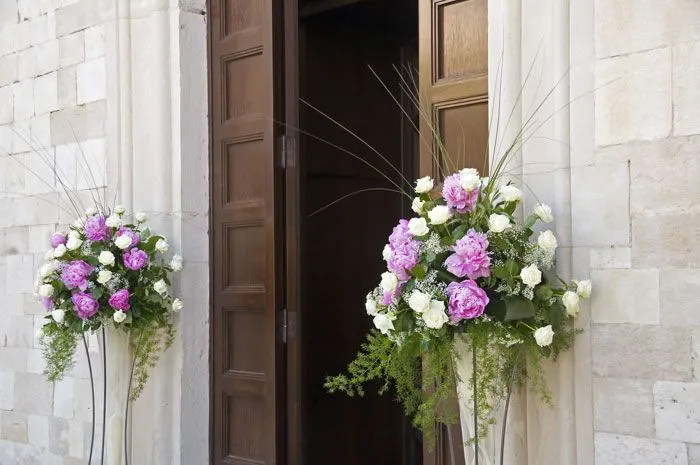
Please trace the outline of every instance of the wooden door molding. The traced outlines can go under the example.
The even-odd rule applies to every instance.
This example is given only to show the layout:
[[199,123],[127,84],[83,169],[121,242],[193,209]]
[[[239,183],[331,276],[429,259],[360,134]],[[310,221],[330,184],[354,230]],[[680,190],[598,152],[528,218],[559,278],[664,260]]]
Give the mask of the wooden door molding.
[[[419,0],[419,89],[422,111],[420,131],[425,140],[432,141],[430,145],[422,144],[420,156],[420,176],[429,175],[439,180],[441,171],[449,172],[453,166],[458,168],[469,167],[477,168],[484,176],[488,171],[488,27],[487,0]],[[460,424],[448,427],[438,427],[435,451],[424,450],[424,465],[464,465],[463,439]],[[442,158],[432,155],[439,153],[437,140],[433,132],[433,127],[450,156],[451,164]],[[454,409],[459,409],[455,402]]]
[[273,56],[276,1],[271,0],[209,0],[208,19],[211,149],[211,272],[212,294],[211,327],[212,380],[211,437],[212,464],[277,464],[279,410],[277,364],[281,356],[277,325],[282,287],[277,278],[279,268],[277,207],[279,191],[279,167],[275,162],[275,61]]

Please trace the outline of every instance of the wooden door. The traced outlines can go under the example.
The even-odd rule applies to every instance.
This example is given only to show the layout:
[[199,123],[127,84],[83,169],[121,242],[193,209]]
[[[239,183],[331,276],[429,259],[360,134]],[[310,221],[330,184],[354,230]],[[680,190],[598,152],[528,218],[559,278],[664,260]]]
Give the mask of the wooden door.
[[209,0],[211,162],[212,312],[211,316],[212,340],[212,464],[274,464],[278,462],[278,422],[282,423],[278,409],[278,382],[277,361],[281,359],[281,345],[277,328],[281,306],[281,282],[277,278],[281,253],[277,198],[280,177],[275,159],[275,78],[275,61],[273,56],[274,6],[279,3],[272,0]]
[[[448,175],[453,168],[471,167],[478,169],[484,176],[488,171],[488,46],[487,41],[488,29],[487,0],[419,0],[419,87],[423,116],[420,129],[422,136],[433,144],[423,144],[420,157],[420,174],[440,178],[440,166]],[[429,465],[464,465],[463,440],[459,424],[448,428],[438,428],[437,448],[433,451],[424,450],[424,464]],[[445,160],[434,134],[438,134],[450,160]]]

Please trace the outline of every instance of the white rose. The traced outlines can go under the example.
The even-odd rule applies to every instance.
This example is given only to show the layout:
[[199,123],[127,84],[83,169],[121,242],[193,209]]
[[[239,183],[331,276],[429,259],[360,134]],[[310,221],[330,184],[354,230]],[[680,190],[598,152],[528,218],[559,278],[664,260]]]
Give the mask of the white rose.
[[124,321],[125,320],[127,315],[123,311],[119,310],[117,310],[113,315],[113,319],[116,323],[120,323]]
[[440,329],[443,325],[449,321],[449,318],[445,312],[445,305],[443,301],[434,300],[430,302],[429,309],[421,315],[425,323],[428,328],[436,329]]
[[547,325],[547,326],[539,328],[535,331],[534,336],[537,344],[542,347],[548,346],[552,343],[554,332],[551,325]]
[[553,252],[558,246],[557,240],[553,232],[549,230],[539,233],[537,242],[539,247],[544,250],[549,252]]
[[51,263],[47,263],[42,266],[39,271],[40,277],[45,278],[51,274],[56,270],[56,266],[53,262]]
[[575,317],[578,315],[580,308],[580,300],[579,296],[576,292],[570,291],[566,291],[562,297],[562,301],[566,309],[567,314],[570,316]]
[[67,249],[66,245],[63,244],[59,244],[53,251],[53,257],[55,258],[59,258],[63,256],[66,253]]
[[97,212],[97,211],[96,207],[92,206],[90,206],[90,207],[86,209],[85,214],[87,216],[92,216],[96,214]]
[[367,314],[371,316],[373,316],[377,315],[377,303],[374,299],[369,296],[368,296],[366,300],[365,306]]
[[394,330],[393,322],[387,315],[383,314],[378,314],[374,317],[373,322],[376,328],[382,332],[380,333],[387,335],[390,330]]
[[115,245],[120,249],[124,250],[130,246],[132,242],[132,238],[130,236],[126,235],[121,235],[114,240]]
[[51,260],[55,258],[54,249],[49,249],[45,254],[44,259],[47,260]]
[[534,213],[542,222],[549,223],[553,221],[553,217],[551,208],[545,204],[539,204],[534,208]]
[[[65,247],[69,250],[75,250],[81,247],[81,246],[83,242],[79,237],[78,235],[69,235],[67,242]],[[54,254],[55,256],[55,251]]]
[[522,194],[521,190],[516,187],[512,185],[505,185],[500,187],[499,192],[503,199],[507,202],[514,202],[522,200]]
[[54,321],[58,323],[62,323],[64,320],[65,315],[65,311],[60,309],[56,309],[51,312],[51,315]]
[[508,216],[499,214],[490,214],[488,221],[489,231],[496,233],[500,233],[511,227],[510,220]]
[[167,293],[167,289],[168,287],[165,281],[161,279],[161,280],[158,281],[154,283],[153,287],[155,291],[162,295],[166,293]]
[[114,264],[115,262],[115,256],[109,251],[103,251],[99,254],[98,259],[99,263],[106,266],[110,266]]
[[168,251],[169,247],[169,246],[168,242],[164,239],[159,239],[156,243],[155,247],[158,252],[164,253]]
[[450,210],[447,206],[436,206],[428,212],[428,216],[430,219],[430,223],[434,225],[438,225],[443,224],[447,222],[451,215]]
[[173,300],[172,304],[172,308],[173,312],[177,313],[183,309],[184,305],[181,299],[177,298]]
[[97,282],[104,285],[105,284],[112,279],[112,272],[108,270],[102,270],[98,272]]
[[412,203],[412,207],[411,207],[414,212],[418,214],[422,214],[423,212],[423,207],[426,201],[422,201],[419,197],[415,197],[417,198],[414,198]]
[[431,302],[431,298],[429,295],[415,289],[411,294],[408,301],[409,307],[417,313],[422,313],[429,309]]
[[467,168],[459,171],[460,179],[459,181],[462,188],[469,192],[473,191],[473,190],[481,185],[481,180],[479,174],[477,170],[472,168]]
[[534,287],[541,282],[542,274],[540,270],[533,264],[521,269],[520,277],[524,284],[530,287]]
[[44,284],[40,286],[39,285],[38,292],[39,296],[44,297],[50,297],[54,294],[54,289],[52,285],[48,284]]
[[122,215],[125,213],[126,209],[123,205],[119,205],[115,206],[114,212],[118,215]]
[[409,232],[415,236],[422,237],[429,233],[429,229],[427,223],[427,221],[423,218],[412,218],[408,223],[408,228]]
[[183,266],[183,261],[182,257],[178,255],[174,255],[170,263],[170,266],[174,272],[178,272],[182,270]]
[[433,181],[430,176],[426,176],[417,180],[416,183],[415,192],[420,194],[421,193],[426,193],[432,190],[434,185]]
[[113,228],[117,228],[121,226],[122,222],[120,218],[120,217],[115,214],[116,215],[111,215],[107,218],[105,222],[108,227]]
[[147,221],[148,219],[148,217],[146,213],[141,212],[137,212],[134,216],[135,220],[139,223],[143,223]]
[[394,273],[390,272],[384,272],[381,276],[381,280],[380,285],[383,290],[387,292],[391,292],[393,293],[398,285],[398,277]]
[[576,292],[578,296],[584,299],[589,299],[592,291],[592,284],[590,280],[585,280],[575,283],[577,284],[577,288]]
[[382,252],[383,258],[386,261],[390,260],[393,254],[393,253],[389,244],[386,244]]

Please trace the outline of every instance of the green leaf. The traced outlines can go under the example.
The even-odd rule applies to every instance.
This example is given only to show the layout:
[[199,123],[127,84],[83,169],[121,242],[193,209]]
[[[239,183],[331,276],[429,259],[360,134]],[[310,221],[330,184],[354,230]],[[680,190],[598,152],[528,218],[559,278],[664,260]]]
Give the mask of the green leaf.
[[517,206],[517,202],[506,202],[504,209],[504,210],[507,214],[512,216]]
[[401,312],[397,317],[394,323],[395,330],[401,332],[407,332],[413,329],[414,325],[414,320],[412,316],[407,312]]
[[434,252],[427,252],[426,255],[426,261],[427,263],[431,263],[434,262],[437,256],[436,255]]
[[506,303],[501,299],[491,299],[485,310],[486,314],[495,318],[501,321],[505,320],[507,314],[507,310]]
[[144,228],[146,229],[142,230],[140,234],[141,240],[145,241],[149,239],[150,238],[152,234],[149,228]]
[[458,282],[459,280],[457,277],[450,273],[446,271],[436,267],[436,271],[439,277],[448,282]]
[[514,260],[511,259],[506,261],[505,265],[509,276],[514,277],[519,275],[520,269],[518,265]]
[[552,325],[556,326],[562,322],[566,318],[566,313],[565,308],[561,302],[557,300],[548,310],[550,321]]
[[498,278],[502,279],[506,279],[511,276],[510,275],[505,265],[496,265],[498,266],[493,266],[491,270],[492,275]]
[[458,240],[462,238],[466,233],[467,229],[467,225],[466,224],[462,224],[462,225],[457,227],[452,233],[452,237],[456,240]]
[[539,300],[543,301],[547,301],[552,298],[553,294],[553,292],[550,286],[546,285],[539,285],[535,290],[535,294],[538,299]]
[[493,235],[489,237],[489,244],[494,246],[495,247],[500,250],[506,250],[510,248],[510,244],[503,238],[499,235]]
[[508,321],[526,319],[534,317],[535,312],[535,308],[532,302],[529,300],[519,296],[515,296],[513,297],[509,297],[505,299],[506,311],[505,320]]
[[440,241],[441,245],[444,246],[450,246],[454,244],[454,242],[451,236],[443,236]]
[[422,266],[418,265],[411,270],[411,274],[418,279],[424,279],[426,275],[425,269]]
[[529,229],[533,227],[537,220],[537,216],[535,215],[530,215],[527,219],[523,226],[524,229]]

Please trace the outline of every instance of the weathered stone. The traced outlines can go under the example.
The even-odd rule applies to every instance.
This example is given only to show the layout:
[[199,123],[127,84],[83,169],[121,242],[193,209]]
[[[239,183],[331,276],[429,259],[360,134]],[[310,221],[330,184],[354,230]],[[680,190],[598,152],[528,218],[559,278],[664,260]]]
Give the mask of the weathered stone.
[[[43,149],[51,146],[50,128],[50,116],[47,112],[41,115],[33,117],[30,121],[30,128],[32,140],[33,149]],[[50,157],[49,153],[46,157]]]
[[680,325],[700,326],[700,309],[698,306],[698,296],[700,296],[700,270],[686,269],[681,270],[665,270],[660,273],[660,281],[661,323],[669,325]]
[[596,144],[600,146],[623,143],[636,140],[650,140],[668,137],[671,131],[672,120],[671,75],[671,49],[658,49],[631,55],[601,60],[596,65],[595,121],[596,127]]
[[29,349],[27,353],[27,365],[26,372],[36,374],[43,374],[46,367],[46,363],[43,357],[42,349]]
[[57,74],[58,100],[58,106],[60,110],[68,107],[74,107],[77,103],[77,82],[75,66],[60,69]]
[[59,418],[50,418],[49,423],[49,450],[54,454],[79,458],[83,458],[83,440],[84,438],[82,424],[81,422],[70,421]]
[[0,425],[0,439],[21,443],[26,443],[28,439],[27,430],[27,415],[22,413],[4,411],[0,417],[1,420]]
[[105,58],[101,57],[84,63],[79,64],[76,68],[77,76],[77,100],[78,104],[82,104],[104,99],[106,98],[106,69]]
[[29,293],[33,292],[34,270],[33,256],[28,254],[14,255],[7,258],[8,269],[13,271],[7,274],[6,282],[8,293]]
[[616,247],[612,246],[608,247],[594,248],[590,249],[590,269],[607,269],[611,268],[616,269],[627,269],[631,268],[631,247]]
[[[51,415],[53,410],[53,387],[51,383],[47,382],[44,376],[40,375],[18,372],[15,376],[15,411],[26,413],[45,415]],[[25,356],[25,366],[26,364],[26,354]]]
[[573,168],[571,174],[572,192],[581,194],[572,196],[572,221],[575,226],[572,232],[573,246],[629,246],[629,168],[627,163],[617,163]]
[[655,324],[659,323],[659,270],[625,270],[609,269],[607,270],[591,270],[591,277],[596,287],[591,299],[591,312],[593,323],[622,323]]
[[49,445],[49,422],[48,417],[39,415],[33,415],[31,414],[27,416],[28,432],[28,442],[33,445],[40,448],[48,449]]
[[688,465],[700,465],[700,445],[690,444],[688,444],[688,455],[689,461]]
[[98,25],[86,29],[84,33],[85,49],[85,59],[90,60],[101,57],[105,55],[105,25]]
[[78,164],[77,169],[77,185],[78,189],[91,189],[106,186],[106,163],[107,165],[106,143],[105,138],[93,139],[83,141],[78,143],[78,155],[81,160]]
[[688,458],[685,444],[678,442],[657,441],[650,439],[604,433],[595,433],[595,465],[688,465]]
[[51,114],[51,127],[52,143],[55,145],[62,145],[74,147],[77,151],[78,147],[75,142],[104,137],[105,133],[105,120],[106,104],[104,100],[101,100],[76,107],[68,108],[55,112]]
[[84,34],[83,30],[63,36],[59,40],[59,63],[62,68],[79,63],[83,62],[85,59]]
[[31,118],[34,114],[34,79],[27,79],[18,83],[13,86],[14,96],[14,119],[17,121],[25,120]]
[[632,218],[632,260],[634,268],[700,268],[700,243],[697,239],[700,235],[700,213],[687,214],[643,215]]
[[12,122],[14,119],[14,90],[13,86],[5,86],[0,88],[0,124],[4,124]]
[[54,384],[54,390],[53,413],[54,416],[68,419],[72,419],[74,415],[74,384],[73,379],[68,377]]
[[26,348],[31,346],[33,337],[33,317],[24,315],[0,314],[0,347],[17,347]]
[[37,76],[37,58],[36,49],[33,47],[17,52],[17,78],[19,81]]
[[52,39],[55,39],[55,17],[53,13],[42,15],[33,18],[30,22],[31,45],[37,45]]
[[0,86],[5,86],[13,83],[17,81],[18,77],[18,55],[15,53],[3,56],[0,56]]
[[660,381],[655,383],[653,387],[656,434],[657,438],[700,444],[700,384]]
[[666,327],[654,325],[596,324],[591,327],[592,358],[593,374],[599,377],[688,381],[692,375],[691,360],[691,329],[687,327]]
[[596,431],[615,433],[644,437],[654,437],[654,406],[652,390],[652,381],[640,380],[594,378],[593,384],[594,418]]
[[34,82],[34,100],[35,114],[39,115],[53,111],[58,108],[58,95],[57,72],[52,72],[36,78]]
[[45,74],[57,70],[59,63],[59,43],[57,39],[53,39],[34,47],[35,49],[37,68],[37,75]]
[[1,368],[0,369],[0,410],[14,410],[14,396],[15,374],[13,371],[7,371]]
[[700,73],[700,42],[675,45],[673,49],[674,57],[673,61],[674,135],[700,134],[700,106],[696,104],[700,99],[700,90],[697,85],[697,77]]

